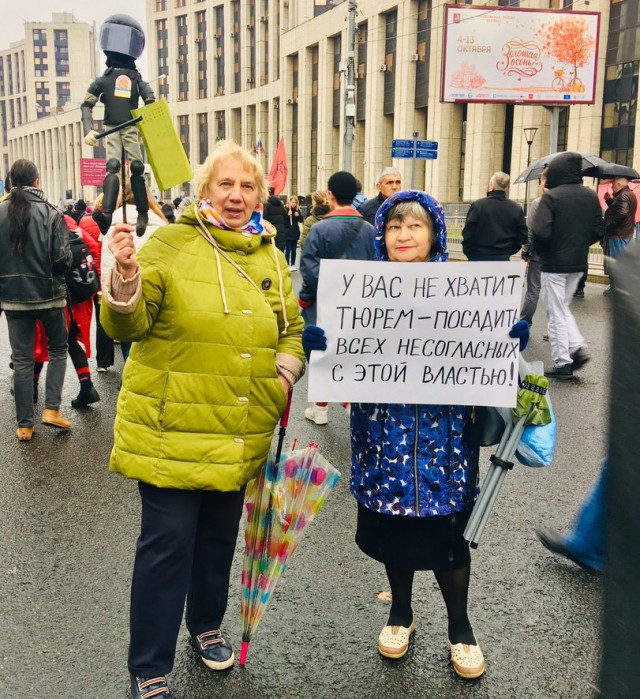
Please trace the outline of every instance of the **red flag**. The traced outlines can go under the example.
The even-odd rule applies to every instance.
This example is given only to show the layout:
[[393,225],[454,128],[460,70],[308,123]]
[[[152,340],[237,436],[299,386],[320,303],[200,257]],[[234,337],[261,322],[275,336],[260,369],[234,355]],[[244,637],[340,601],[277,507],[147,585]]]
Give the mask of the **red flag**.
[[288,175],[288,171],[285,146],[284,137],[281,137],[277,147],[273,162],[268,174],[268,178],[274,189],[274,194],[277,195],[284,191]]

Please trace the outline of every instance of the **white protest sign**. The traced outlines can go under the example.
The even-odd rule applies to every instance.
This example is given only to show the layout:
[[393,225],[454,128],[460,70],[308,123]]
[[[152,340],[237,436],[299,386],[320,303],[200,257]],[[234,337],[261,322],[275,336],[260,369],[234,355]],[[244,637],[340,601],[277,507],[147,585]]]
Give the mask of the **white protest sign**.
[[525,265],[519,262],[482,262],[412,263],[321,260],[317,293],[317,324],[325,330],[328,345],[325,352],[314,351],[311,356],[309,376],[309,401],[471,405],[514,407],[516,403],[518,381],[519,341],[508,337],[509,330],[518,320]]

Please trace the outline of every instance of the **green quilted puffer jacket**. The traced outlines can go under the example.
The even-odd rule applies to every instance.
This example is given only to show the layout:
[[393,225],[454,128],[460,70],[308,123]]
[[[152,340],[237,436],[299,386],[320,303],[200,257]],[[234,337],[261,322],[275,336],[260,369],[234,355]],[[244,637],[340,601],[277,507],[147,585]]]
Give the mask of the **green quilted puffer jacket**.
[[138,254],[142,280],[142,297],[130,314],[119,313],[102,302],[101,322],[111,338],[135,342],[125,366],[117,410],[110,470],[157,487],[230,491],[239,489],[256,475],[268,454],[275,428],[287,402],[276,369],[276,353],[285,353],[305,362],[301,339],[303,326],[292,287],[284,256],[272,243],[273,232],[251,235],[203,224],[223,252],[218,252],[197,228],[193,206],[184,212],[179,223],[159,228]]

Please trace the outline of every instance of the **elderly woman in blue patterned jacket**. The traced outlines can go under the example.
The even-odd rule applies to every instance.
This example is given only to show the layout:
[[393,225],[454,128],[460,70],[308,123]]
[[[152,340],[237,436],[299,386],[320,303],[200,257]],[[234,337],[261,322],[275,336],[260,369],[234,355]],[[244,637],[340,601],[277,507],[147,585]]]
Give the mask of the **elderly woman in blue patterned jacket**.
[[[392,603],[388,620],[378,637],[378,650],[384,657],[396,659],[405,655],[416,623],[411,603],[414,574],[416,570],[433,570],[448,611],[448,633],[453,669],[460,676],[471,680],[484,674],[485,662],[468,617],[467,600],[470,577],[470,554],[463,532],[474,501],[478,475],[477,450],[467,437],[472,409],[465,406],[387,404],[351,404],[351,435],[352,457],[351,490],[358,503],[356,542],[364,553],[385,565],[392,593]],[[376,217],[376,251],[378,259],[405,262],[443,262],[447,260],[446,229],[442,208],[432,197],[420,191],[403,191],[390,196],[381,206]],[[306,350],[327,348],[322,328],[309,326],[302,337]],[[521,350],[528,339],[528,325],[522,321],[512,328],[511,335],[521,337]]]

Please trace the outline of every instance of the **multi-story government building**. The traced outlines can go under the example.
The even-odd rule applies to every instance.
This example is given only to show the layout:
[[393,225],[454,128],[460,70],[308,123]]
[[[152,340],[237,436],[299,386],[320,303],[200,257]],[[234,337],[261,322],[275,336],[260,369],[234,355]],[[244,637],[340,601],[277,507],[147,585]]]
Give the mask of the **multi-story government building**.
[[88,87],[95,77],[97,64],[96,37],[94,27],[86,23],[77,22],[71,13],[53,13],[51,22],[25,22],[25,37],[0,50],[0,170],[3,179],[14,160],[21,157],[32,159],[39,166],[42,187],[53,202],[64,197],[67,188],[75,197],[82,193],[79,178],[79,157],[93,157],[93,150],[82,143],[79,106]]
[[[551,147],[592,153],[623,164],[639,166],[634,146],[638,137],[637,102],[640,55],[640,0],[497,0],[495,7],[474,3],[488,13],[507,7],[600,13],[594,104],[561,103],[553,108],[523,103],[441,102],[440,95],[444,45],[445,4],[435,0],[146,0],[148,75],[158,96],[167,98],[179,136],[195,169],[220,138],[233,138],[255,154],[268,170],[281,134],[285,139],[289,171],[287,193],[306,194],[325,185],[330,174],[344,165],[346,67],[349,57],[349,9],[356,3],[354,137],[352,143],[352,168],[367,195],[374,194],[375,174],[392,163],[401,169],[405,186],[425,188],[445,204],[468,202],[483,195],[491,173],[502,169],[516,176],[531,161],[550,152]],[[76,146],[87,158],[95,154],[80,142],[79,112],[33,120],[58,106],[69,89],[72,104],[78,105],[95,71],[90,47],[76,66],[71,44],[73,31],[82,27],[88,41],[96,42],[90,26],[56,22],[45,25],[27,24],[25,41],[0,53],[0,105],[11,157],[33,157],[42,169],[42,159],[62,153],[65,171],[47,190],[53,200],[63,182],[78,192],[79,167],[71,174],[68,163],[79,158]],[[423,139],[439,142],[437,160],[391,159],[391,140],[411,138],[415,132]],[[73,81],[57,74],[56,44],[66,27]],[[70,119],[63,139],[41,134],[43,122],[52,122]],[[44,62],[43,53],[48,55],[48,79],[36,75],[36,55]],[[525,185],[513,185],[509,195],[524,201]],[[530,146],[524,129],[537,128]],[[8,61],[12,70],[13,88],[8,88]],[[7,146],[0,150],[6,171]],[[571,73],[558,79],[570,84]],[[190,189],[189,182],[175,189]]]

